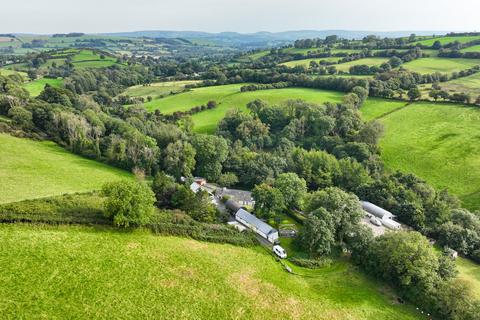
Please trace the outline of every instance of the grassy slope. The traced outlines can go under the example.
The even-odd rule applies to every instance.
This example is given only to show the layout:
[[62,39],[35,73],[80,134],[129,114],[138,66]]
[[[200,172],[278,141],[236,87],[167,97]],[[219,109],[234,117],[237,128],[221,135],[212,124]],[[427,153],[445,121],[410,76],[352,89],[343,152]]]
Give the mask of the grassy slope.
[[39,95],[43,90],[46,84],[48,84],[54,87],[59,87],[63,86],[63,79],[59,79],[41,78],[43,79],[39,79],[24,84],[24,88],[30,93],[30,96],[35,97]]
[[82,50],[75,54],[72,58],[72,62],[76,68],[97,68],[108,67],[116,64],[116,59],[112,57],[107,56],[103,59],[100,58],[100,55],[90,50]]
[[337,62],[342,58],[336,57],[328,57],[324,58],[317,58],[307,59],[295,60],[283,63],[280,65],[284,65],[289,67],[302,66],[309,67],[311,61],[314,61],[318,63],[321,61],[336,62]]
[[440,85],[443,89],[454,92],[461,92],[470,93],[474,98],[480,94],[480,73],[477,73],[470,76],[460,78],[446,82],[440,83]]
[[469,283],[472,287],[474,295],[480,300],[480,265],[470,260],[463,258],[459,257],[456,261],[457,268],[459,272],[458,278],[463,280]]
[[351,67],[355,65],[381,66],[380,65],[385,62],[388,62],[389,58],[384,58],[375,57],[371,58],[367,58],[351,61],[349,62],[336,65],[335,66],[339,72],[340,71],[348,72],[350,68]]
[[24,78],[24,79],[27,78],[27,73],[4,68],[0,68],[0,75],[5,76],[6,76],[14,74],[18,74]]
[[16,138],[5,134],[0,134],[0,203],[4,203],[48,196],[99,189],[105,182],[130,177],[127,172],[113,168],[95,161],[86,159],[72,154],[51,142],[39,142],[27,139]]
[[450,73],[468,69],[472,67],[480,64],[480,60],[476,59],[453,59],[445,58],[431,57],[429,58],[425,58],[417,59],[402,65],[405,69],[423,74],[428,74],[436,72],[445,73]]
[[[480,109],[452,104],[416,103],[379,119],[386,127],[385,137],[381,140],[382,156],[389,168],[406,172],[412,172],[425,179],[438,188],[447,188],[462,199],[465,206],[471,209],[480,209],[480,148],[478,143],[480,128]],[[382,114],[396,108],[392,104],[397,102],[386,102],[382,104],[374,105],[367,104],[362,108],[362,112],[371,118],[377,114]],[[382,113],[377,109],[382,108]]]
[[292,88],[269,90],[265,90],[241,93],[240,89],[244,84],[229,85],[209,87],[194,89],[191,91],[155,100],[149,103],[145,103],[145,107],[151,111],[157,109],[166,114],[172,113],[176,111],[183,111],[188,110],[195,106],[206,104],[209,100],[213,100],[220,104],[215,109],[209,110],[198,113],[193,116],[197,131],[202,132],[213,132],[217,124],[224,116],[228,110],[235,107],[246,111],[246,104],[256,99],[262,99],[268,102],[277,103],[291,99],[303,99],[309,102],[316,103],[320,103],[328,101],[340,101],[343,94],[338,92],[299,88]]
[[122,95],[128,95],[132,97],[144,97],[151,96],[153,99],[162,95],[167,95],[173,92],[178,92],[184,89],[185,85],[198,83],[200,81],[173,81],[171,82],[166,82],[152,83],[151,85],[147,86],[140,85],[131,87],[126,90]]
[[422,319],[410,307],[392,303],[392,296],[381,293],[384,289],[344,263],[339,263],[327,268],[308,272],[309,277],[296,276],[286,273],[273,258],[261,250],[206,243],[171,237],[161,237],[138,231],[133,233],[105,231],[76,227],[35,227],[24,225],[0,225],[0,283],[7,284],[0,286],[0,308],[4,318],[29,318],[34,317],[55,318],[128,318],[187,319],[401,319]]
[[438,40],[442,45],[450,43],[457,41],[461,43],[466,43],[471,41],[480,39],[480,36],[463,36],[461,37],[438,37],[422,41],[416,42],[426,46],[431,46],[435,43],[434,42]]
[[475,45],[477,46],[473,46],[462,49],[461,52],[480,52],[480,45]]

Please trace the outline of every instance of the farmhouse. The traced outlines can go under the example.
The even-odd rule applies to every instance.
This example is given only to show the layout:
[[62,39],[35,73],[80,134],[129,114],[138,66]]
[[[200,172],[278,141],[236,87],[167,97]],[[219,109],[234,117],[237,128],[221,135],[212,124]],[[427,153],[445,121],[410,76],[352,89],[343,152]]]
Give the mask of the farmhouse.
[[245,210],[241,209],[236,212],[235,217],[236,220],[252,230],[265,239],[271,243],[275,243],[278,239],[279,235],[278,236],[278,231]]
[[374,216],[379,219],[384,226],[390,229],[395,230],[399,230],[401,227],[401,225],[393,219],[396,217],[390,212],[367,201],[361,201],[361,204],[364,211]]
[[216,191],[216,195],[218,198],[227,197],[232,200],[236,201],[238,203],[243,206],[249,206],[253,207],[255,203],[252,197],[251,192],[242,190],[233,189],[229,189],[224,187],[225,188],[218,188]]

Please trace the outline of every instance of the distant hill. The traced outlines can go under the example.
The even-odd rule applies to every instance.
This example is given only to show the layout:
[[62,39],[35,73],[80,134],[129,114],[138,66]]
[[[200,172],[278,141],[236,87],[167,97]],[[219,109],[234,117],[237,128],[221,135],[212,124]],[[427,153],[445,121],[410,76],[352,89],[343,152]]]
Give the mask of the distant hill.
[[336,35],[342,38],[349,39],[360,39],[368,35],[376,35],[382,37],[398,37],[407,36],[413,33],[420,36],[437,35],[442,35],[448,33],[444,31],[400,31],[386,32],[364,31],[334,30],[307,30],[276,32],[267,32],[245,33],[229,32],[213,33],[193,31],[164,31],[149,30],[145,31],[106,33],[101,35],[110,36],[133,37],[168,38],[180,38],[192,40],[204,40],[223,45],[240,46],[255,46],[278,45],[299,39],[312,38],[324,38],[330,35]]

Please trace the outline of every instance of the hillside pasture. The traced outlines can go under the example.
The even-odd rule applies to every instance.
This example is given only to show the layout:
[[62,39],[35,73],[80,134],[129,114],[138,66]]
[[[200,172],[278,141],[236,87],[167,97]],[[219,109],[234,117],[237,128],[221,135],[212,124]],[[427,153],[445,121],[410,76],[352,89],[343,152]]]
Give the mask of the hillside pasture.
[[461,50],[461,52],[480,52],[480,45],[476,45],[474,46],[468,47]]
[[[447,82],[440,83],[440,87],[445,90],[451,93],[455,92],[466,93],[471,94],[472,98],[476,99],[476,97],[480,96],[480,73],[475,73],[475,74],[465,77],[458,78]],[[428,87],[432,87],[429,84]]]
[[410,71],[415,72],[422,74],[429,74],[437,72],[442,73],[450,73],[457,72],[468,69],[480,64],[480,59],[456,59],[433,57],[423,58],[414,60],[409,62],[402,65],[402,67]]
[[103,60],[101,55],[97,53],[90,50],[80,50],[77,54],[73,55],[72,60],[73,65],[77,68],[99,68],[108,67],[116,64],[116,58],[105,55]]
[[98,162],[75,155],[69,152],[52,142],[46,141],[41,142],[28,139],[17,138],[6,134],[0,134],[0,182],[0,203],[5,203],[68,193],[83,192],[100,189],[103,184],[110,181],[128,178],[132,175],[124,171],[114,168]]
[[425,46],[431,46],[437,41],[438,41],[443,45],[455,42],[463,43],[467,43],[476,40],[480,40],[480,36],[463,36],[457,37],[448,36],[444,37],[437,37],[421,41],[415,42],[416,45],[418,43]]
[[288,67],[303,66],[308,68],[310,66],[310,62],[313,61],[318,62],[316,63],[320,64],[320,61],[324,61],[332,63],[334,63],[338,62],[341,58],[337,57],[327,57],[325,58],[319,58],[305,59],[289,61],[281,64],[282,65],[284,65]]
[[383,63],[388,62],[389,58],[373,57],[371,58],[366,58],[352,61],[335,65],[338,71],[347,72],[349,72],[350,68],[351,67],[357,65],[379,66]]
[[23,86],[30,94],[30,96],[35,97],[39,95],[43,90],[46,84],[49,84],[50,86],[59,88],[63,86],[64,81],[61,78],[57,79],[46,78],[42,78],[24,84]]
[[468,259],[460,257],[456,261],[456,265],[459,272],[458,278],[470,284],[472,288],[472,292],[477,299],[480,299],[480,265]]
[[127,95],[131,97],[141,97],[146,98],[149,96],[154,99],[158,99],[163,97],[172,93],[176,93],[180,92],[185,89],[185,85],[191,85],[199,82],[200,81],[191,80],[187,81],[181,81],[163,82],[153,83],[147,86],[140,85],[131,87],[120,95]]
[[191,319],[296,319],[406,320],[422,319],[421,315],[409,305],[399,304],[389,288],[368,278],[346,262],[339,261],[328,267],[316,270],[293,269],[303,275],[292,275],[286,272],[269,253],[259,248],[246,248],[201,242],[173,237],[156,236],[144,231],[127,232],[72,226],[33,226],[18,224],[0,225],[0,283],[0,308],[4,318],[32,318],[41,315],[45,318],[67,318],[73,315],[79,318],[124,318]]
[[214,132],[219,121],[224,117],[228,110],[235,108],[245,111],[248,103],[256,99],[262,99],[270,103],[277,103],[292,99],[302,99],[312,103],[337,102],[341,101],[343,94],[339,92],[302,88],[291,88],[255,91],[251,92],[240,92],[240,88],[247,84],[235,84],[231,85],[217,86],[199,88],[193,89],[187,92],[168,96],[162,99],[157,99],[143,105],[149,111],[159,110],[165,114],[171,114],[177,111],[187,111],[196,106],[205,105],[210,101],[216,101],[218,105],[215,109],[207,110],[203,111],[192,116],[195,124],[195,129],[197,132],[208,133]]
[[371,118],[379,117],[380,122],[385,125],[385,134],[380,143],[383,159],[390,170],[399,170],[403,172],[411,172],[424,179],[438,189],[447,189],[461,199],[465,207],[469,209],[480,209],[480,147],[478,143],[480,136],[480,112],[478,108],[452,104],[415,103],[401,109],[396,101],[387,101],[379,104],[366,104],[361,108],[361,112]]
[[13,74],[17,74],[24,78],[25,80],[27,77],[27,73],[22,71],[18,71],[6,68],[0,68],[0,75],[4,76],[8,76]]

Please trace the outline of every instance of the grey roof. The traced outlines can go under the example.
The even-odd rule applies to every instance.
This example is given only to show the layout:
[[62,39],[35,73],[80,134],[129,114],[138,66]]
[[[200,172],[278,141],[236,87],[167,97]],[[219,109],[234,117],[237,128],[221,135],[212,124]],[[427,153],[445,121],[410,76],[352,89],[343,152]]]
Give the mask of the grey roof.
[[361,201],[362,206],[364,210],[373,215],[381,219],[389,219],[393,217],[395,216],[390,212],[382,208],[377,206],[374,204],[367,201]]
[[277,231],[277,230],[271,227],[271,226],[257,218],[257,217],[251,214],[245,210],[241,209],[236,212],[236,217],[248,223],[249,224],[254,226],[263,233],[267,235],[278,232]]
[[225,202],[225,206],[230,210],[234,212],[236,212],[241,209],[241,205],[239,204],[235,201],[231,199],[230,199]]

